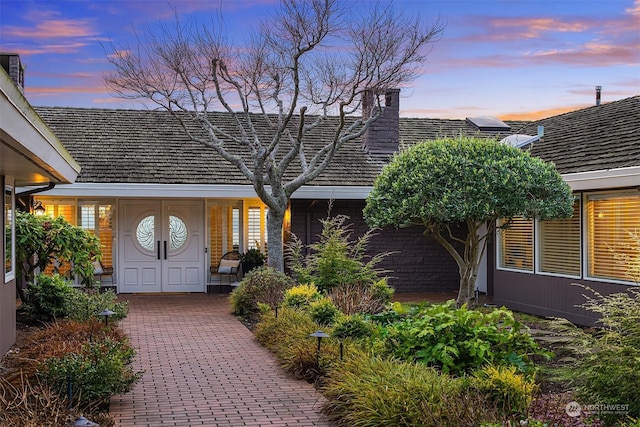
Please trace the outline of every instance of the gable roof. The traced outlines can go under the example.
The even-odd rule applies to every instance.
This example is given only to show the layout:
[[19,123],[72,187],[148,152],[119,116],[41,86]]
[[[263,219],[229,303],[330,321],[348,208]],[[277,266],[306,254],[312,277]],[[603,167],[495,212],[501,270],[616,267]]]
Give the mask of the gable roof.
[[[76,182],[93,183],[149,183],[172,184],[251,184],[242,174],[213,150],[189,139],[177,120],[166,111],[97,109],[81,108],[36,107],[37,112],[56,134],[76,160],[82,165],[82,171]],[[361,139],[344,144],[326,171],[308,185],[315,186],[371,186],[385,164],[385,159],[366,154],[361,147]],[[476,128],[464,120],[400,118],[400,143],[409,145],[434,138],[464,134],[475,134],[487,137],[499,136],[498,132],[478,132]],[[330,117],[304,140],[307,146],[318,148],[328,139],[336,125],[337,117]],[[215,124],[233,133],[235,129],[228,113],[210,113]],[[258,128],[268,129],[257,114],[254,118]],[[508,122],[513,128],[522,127],[526,122]],[[202,131],[194,128],[193,132],[202,136]],[[300,169],[294,166],[291,173]]]
[[545,129],[543,139],[532,144],[531,153],[547,161],[554,162],[558,171],[562,174],[585,172],[640,166],[640,96],[632,97],[547,118],[525,126],[522,133],[533,135],[537,133],[536,126],[543,125]]

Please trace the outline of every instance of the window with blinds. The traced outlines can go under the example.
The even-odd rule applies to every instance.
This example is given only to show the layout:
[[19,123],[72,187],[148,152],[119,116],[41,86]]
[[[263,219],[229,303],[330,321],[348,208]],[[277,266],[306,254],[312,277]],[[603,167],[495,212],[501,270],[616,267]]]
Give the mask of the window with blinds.
[[539,225],[539,268],[540,272],[559,274],[579,277],[581,272],[581,235],[580,220],[581,204],[579,199],[576,199],[573,208],[573,213],[572,218],[548,221],[541,221]]
[[260,206],[251,206],[248,208],[247,231],[247,243],[249,249],[259,249],[261,252],[266,253],[267,243],[266,222],[268,210],[266,206],[262,205]]
[[533,220],[519,217],[515,217],[508,228],[500,230],[498,234],[499,247],[499,255],[498,253],[499,265],[501,268],[528,271],[533,271],[533,242],[534,238],[533,229]]
[[209,248],[211,265],[217,265],[221,257],[227,252],[240,250],[240,209],[238,206],[224,202],[209,205],[209,221],[210,235]]
[[587,234],[587,252],[588,276],[596,278],[615,279],[625,281],[633,281],[633,274],[628,263],[624,259],[638,259],[640,255],[640,249],[631,236],[640,234],[640,195],[632,194],[622,195],[597,195],[589,196],[587,204],[588,225]]

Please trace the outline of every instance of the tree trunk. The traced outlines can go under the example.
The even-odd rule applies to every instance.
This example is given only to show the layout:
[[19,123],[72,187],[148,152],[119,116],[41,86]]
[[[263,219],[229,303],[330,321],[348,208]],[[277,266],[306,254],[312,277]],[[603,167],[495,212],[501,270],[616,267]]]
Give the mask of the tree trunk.
[[479,231],[483,223],[469,220],[467,223],[468,233],[465,240],[465,248],[464,253],[460,259],[462,262],[458,264],[460,275],[460,284],[458,297],[455,306],[460,307],[465,304],[470,308],[475,307],[475,290],[478,272],[481,260],[485,250],[487,242],[486,235],[479,237]]
[[463,240],[452,235],[448,227],[450,239],[464,245],[464,250],[461,252],[449,241],[442,235],[439,228],[435,227],[427,227],[425,234],[431,234],[453,257],[458,267],[460,278],[458,295],[455,306],[460,307],[465,304],[469,307],[473,307],[475,303],[474,297],[476,281],[480,263],[486,247],[487,241],[487,234],[479,236],[479,231],[485,222],[478,222],[471,220],[467,220],[467,234]]
[[268,266],[280,271],[284,271],[283,238],[283,225],[286,206],[285,209],[276,209],[270,208],[267,217],[267,233],[268,239],[267,243],[268,261]]
[[479,265],[477,262],[472,265],[466,265],[464,269],[460,271],[460,283],[458,296],[456,302],[456,306],[460,307],[465,304],[470,308],[475,307],[475,287]]

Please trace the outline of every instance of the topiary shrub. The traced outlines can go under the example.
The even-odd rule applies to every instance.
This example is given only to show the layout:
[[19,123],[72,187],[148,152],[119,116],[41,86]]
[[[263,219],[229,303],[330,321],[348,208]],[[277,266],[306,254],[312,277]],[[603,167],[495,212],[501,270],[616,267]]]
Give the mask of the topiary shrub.
[[487,397],[488,400],[492,402],[506,415],[525,416],[532,401],[534,392],[538,389],[535,382],[518,372],[514,366],[501,366],[487,365],[473,372],[471,379],[471,386]]
[[285,291],[294,285],[293,280],[285,274],[270,267],[260,267],[247,274],[236,289],[230,294],[230,301],[232,312],[236,315],[252,320],[257,318],[260,311],[259,303],[265,304],[271,307],[276,307],[282,299]]
[[66,316],[67,312],[66,302],[70,297],[74,290],[67,280],[58,274],[48,275],[42,273],[36,276],[34,283],[30,284],[27,293],[27,301],[24,306],[26,312],[39,320],[48,321],[58,318],[62,318]]
[[297,308],[304,308],[309,307],[311,303],[321,297],[321,294],[316,286],[312,284],[301,284],[293,287],[285,291],[282,304],[286,307]]
[[310,312],[312,320],[321,325],[326,325],[324,326],[332,325],[338,316],[341,312],[332,302],[329,298],[324,297],[316,301],[311,302],[310,307]]

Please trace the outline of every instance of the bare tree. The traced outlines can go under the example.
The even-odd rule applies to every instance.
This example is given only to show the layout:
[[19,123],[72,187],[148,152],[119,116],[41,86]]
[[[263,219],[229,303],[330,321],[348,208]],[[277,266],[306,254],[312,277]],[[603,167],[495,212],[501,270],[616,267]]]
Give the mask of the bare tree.
[[[378,93],[410,83],[420,74],[431,43],[440,37],[444,27],[439,20],[427,26],[417,17],[410,18],[394,11],[391,4],[363,4],[356,14],[353,2],[334,0],[282,0],[276,12],[262,23],[245,45],[230,44],[220,22],[213,20],[209,26],[181,23],[176,14],[175,26],[163,26],[156,32],[149,29],[139,38],[137,50],[117,48],[109,57],[116,70],[104,79],[109,89],[118,96],[149,101],[170,112],[180,121],[188,137],[203,144],[237,167],[252,184],[257,194],[269,208],[267,222],[269,265],[283,271],[282,225],[289,200],[294,191],[320,175],[343,144],[361,136],[380,113],[381,108],[374,108],[368,117],[349,117],[361,111],[362,96],[365,90],[374,90]],[[306,136],[330,118],[337,118],[335,127],[321,147],[306,144]],[[214,121],[211,111],[226,111],[234,125],[234,133]],[[194,125],[205,133],[193,131]]]

